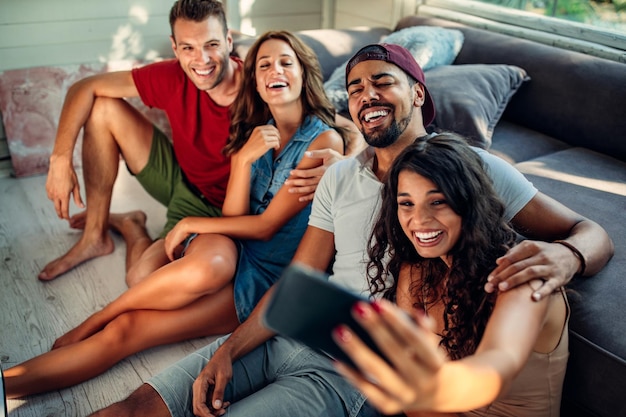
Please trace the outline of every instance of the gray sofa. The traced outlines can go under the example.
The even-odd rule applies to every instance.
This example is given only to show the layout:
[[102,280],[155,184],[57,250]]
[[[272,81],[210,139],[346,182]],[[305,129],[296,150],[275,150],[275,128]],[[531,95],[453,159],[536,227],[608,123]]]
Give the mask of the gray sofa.
[[[524,69],[531,80],[523,82],[511,97],[488,142],[483,144],[516,166],[543,192],[602,225],[615,242],[615,256],[601,272],[590,278],[576,278],[570,285],[569,297],[572,310],[570,325],[570,359],[566,377],[562,407],[562,416],[626,416],[626,310],[622,306],[626,298],[626,176],[626,65],[607,60],[436,19],[410,16],[399,21],[396,30],[419,25],[458,28],[464,35],[463,45],[453,64],[510,64]],[[326,79],[359,48],[368,43],[377,42],[392,31],[382,28],[373,28],[369,30],[323,30],[303,31],[298,33],[317,53]],[[235,52],[243,57],[252,40],[237,36]],[[426,70],[426,82],[429,86],[429,74]]]

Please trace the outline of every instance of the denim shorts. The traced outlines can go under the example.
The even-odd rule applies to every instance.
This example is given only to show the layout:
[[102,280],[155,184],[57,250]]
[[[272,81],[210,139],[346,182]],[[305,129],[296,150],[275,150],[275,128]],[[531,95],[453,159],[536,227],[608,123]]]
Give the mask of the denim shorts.
[[[247,246],[239,240],[233,240],[237,247],[238,253],[238,260],[235,274],[233,278],[234,294],[234,304],[239,323],[242,323],[246,320],[263,296],[269,289],[279,278],[284,267],[281,265],[272,264],[268,262],[259,261],[249,255],[247,251]],[[187,236],[181,244],[183,248],[179,256],[180,258],[184,256],[193,240],[199,235],[196,232]]]
[[[233,417],[323,417],[377,417],[381,415],[365,400],[363,395],[333,369],[331,358],[292,340],[278,336],[272,338],[233,364],[233,376],[226,388],[224,400],[232,402],[225,415]],[[193,417],[192,390],[193,382],[215,351],[228,336],[225,336],[174,364],[147,382],[154,388],[164,401],[173,417]]]
[[208,203],[189,188],[184,181],[183,174],[177,161],[171,143],[165,134],[154,126],[153,131],[153,138],[148,162],[144,169],[135,175],[136,179],[151,196],[167,207],[167,221],[159,237],[164,238],[167,234],[182,218],[190,216],[205,217],[221,217],[221,210]]

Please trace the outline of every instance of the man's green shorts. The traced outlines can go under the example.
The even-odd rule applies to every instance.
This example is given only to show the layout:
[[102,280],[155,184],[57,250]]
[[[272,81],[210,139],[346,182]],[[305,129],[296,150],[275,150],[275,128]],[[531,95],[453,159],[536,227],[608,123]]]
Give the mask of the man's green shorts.
[[191,216],[202,217],[221,217],[221,210],[207,202],[200,194],[193,191],[186,185],[183,174],[177,161],[171,143],[165,134],[158,129],[154,127],[152,144],[148,163],[144,169],[135,176],[144,189],[155,199],[167,207],[167,221],[164,228],[159,237],[164,238],[167,234],[182,218]]

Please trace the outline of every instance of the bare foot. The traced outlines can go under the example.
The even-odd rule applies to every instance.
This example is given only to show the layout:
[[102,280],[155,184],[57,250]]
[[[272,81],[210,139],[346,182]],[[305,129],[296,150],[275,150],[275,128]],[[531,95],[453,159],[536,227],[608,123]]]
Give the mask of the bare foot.
[[69,226],[74,229],[79,229],[83,230],[85,228],[86,216],[86,211],[82,211],[82,212],[76,214],[70,217],[69,222]]
[[109,254],[114,250],[114,244],[110,236],[106,235],[101,239],[95,240],[90,240],[83,234],[78,242],[64,255],[52,261],[45,266],[38,276],[39,279],[45,281],[51,280],[75,267],[81,263],[93,258]]
[[113,213],[109,214],[109,225],[111,229],[123,235],[133,234],[138,232],[143,235],[147,235],[146,226],[147,216],[143,211],[138,210],[122,213]]
[[[142,211],[137,210],[123,213],[109,213],[109,227],[114,231],[122,235],[131,234],[138,232],[147,235],[146,227],[147,215]],[[86,220],[86,210],[70,217],[69,222],[70,227],[74,229],[84,229]]]

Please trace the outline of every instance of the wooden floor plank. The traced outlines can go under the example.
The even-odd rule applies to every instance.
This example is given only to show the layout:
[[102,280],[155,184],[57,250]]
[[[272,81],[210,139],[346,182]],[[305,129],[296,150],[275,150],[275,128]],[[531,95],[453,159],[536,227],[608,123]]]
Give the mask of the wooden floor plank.
[[[78,324],[88,316],[112,300],[126,289],[124,279],[125,245],[118,235],[112,234],[116,248],[112,254],[86,262],[68,273],[50,282],[40,282],[36,277],[40,270],[51,260],[66,252],[79,239],[80,231],[70,230],[66,222],[58,219],[45,191],[45,175],[27,178],[0,177],[0,360],[4,369],[49,350],[55,339]],[[83,416],[125,397],[147,379],[165,367],[213,340],[209,337],[151,349],[127,358],[102,375],[79,385],[56,392],[8,401],[9,417],[63,417]],[[124,165],[120,164],[119,178],[115,186],[111,210],[116,212],[143,209],[148,215],[147,228],[152,237],[156,236],[165,220],[165,209],[149,197],[128,173]],[[79,210],[72,207],[72,214]]]

